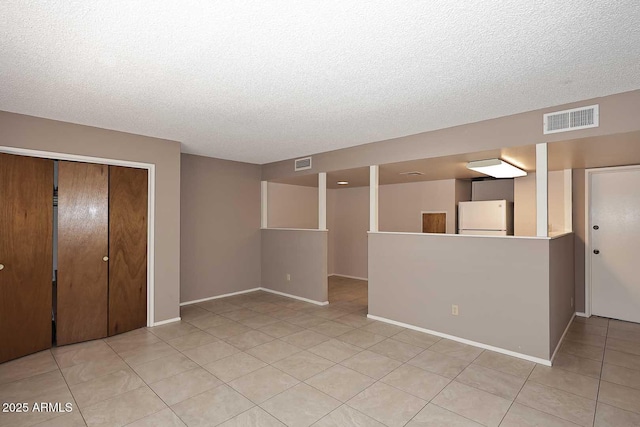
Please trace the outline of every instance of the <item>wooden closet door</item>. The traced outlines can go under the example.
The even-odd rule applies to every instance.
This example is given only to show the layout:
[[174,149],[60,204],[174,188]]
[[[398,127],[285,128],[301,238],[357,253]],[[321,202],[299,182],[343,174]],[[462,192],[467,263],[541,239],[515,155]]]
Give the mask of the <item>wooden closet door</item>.
[[53,225],[53,176],[54,172],[52,160],[5,154],[0,153],[0,263],[2,267],[0,271],[0,363],[51,347],[52,337],[52,289],[53,267],[52,241]]
[[147,170],[115,166],[110,166],[109,213],[109,336],[146,326],[147,274],[147,239],[148,185]]
[[58,171],[58,275],[57,298],[57,344],[62,345],[106,337],[108,328],[108,181],[109,168],[105,165],[60,161]]

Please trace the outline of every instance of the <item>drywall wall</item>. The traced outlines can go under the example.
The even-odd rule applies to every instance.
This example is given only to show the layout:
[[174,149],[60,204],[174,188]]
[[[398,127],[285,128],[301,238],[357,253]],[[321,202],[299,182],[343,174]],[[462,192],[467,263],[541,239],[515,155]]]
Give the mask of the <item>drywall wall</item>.
[[456,227],[456,179],[420,182],[400,184],[383,185],[379,187],[379,231],[408,232],[422,233],[422,221],[421,212],[446,212],[446,233],[455,233]]
[[[544,359],[549,360],[549,239],[498,238],[456,235],[369,233],[369,314]],[[459,316],[451,315],[452,304],[458,305]]]
[[574,260],[575,266],[575,305],[576,312],[584,313],[586,309],[585,302],[585,243],[586,239],[585,232],[586,220],[585,199],[586,195],[585,182],[585,169],[576,169],[572,171],[573,200],[572,204],[573,206],[572,217],[574,234],[575,252]]
[[186,154],[181,154],[181,277],[180,302],[186,302],[259,287],[261,282],[260,267],[260,166]]
[[554,352],[561,338],[573,316],[575,311],[573,298],[575,294],[574,261],[574,235],[570,233],[563,236],[549,240],[549,325],[550,353]]
[[318,229],[318,188],[311,187],[269,182],[267,191],[268,197],[268,228],[285,228]]
[[[327,241],[327,231],[309,230],[292,230],[262,229],[261,234],[261,266],[262,287],[276,291],[322,303],[328,302]],[[290,280],[286,280],[289,274]]]
[[472,182],[472,200],[475,201],[498,200],[506,200],[512,202],[514,201],[514,179],[497,179],[495,180],[476,181]]
[[155,164],[155,235],[154,239],[155,259],[154,265],[155,291],[154,305],[156,322],[179,317],[180,268],[180,143],[176,142],[120,132],[6,112],[0,112],[0,146],[51,152],[51,157],[56,158],[55,153],[60,153]]
[[367,234],[369,227],[369,187],[356,187],[330,190],[334,195],[332,226],[329,233],[333,239],[333,252],[329,251],[333,257],[333,274],[349,276],[366,279],[368,274],[367,267],[367,261],[368,242]]
[[[536,236],[536,173],[529,173],[527,176],[514,179],[514,234],[517,236]],[[548,215],[549,233],[561,233],[565,232],[564,208],[565,204],[564,197],[564,171],[551,171],[548,175]]]
[[311,174],[412,160],[476,152],[514,146],[532,145],[544,141],[549,143],[567,140],[567,134],[563,133],[543,135],[543,127],[542,118],[545,113],[595,104],[599,104],[600,127],[571,131],[571,138],[575,139],[635,131],[640,130],[640,122],[637,117],[637,111],[640,111],[640,90],[628,92],[566,104],[499,118],[393,139],[313,155],[313,168],[307,171],[294,172],[293,159],[263,165],[262,179],[267,180],[303,174]]

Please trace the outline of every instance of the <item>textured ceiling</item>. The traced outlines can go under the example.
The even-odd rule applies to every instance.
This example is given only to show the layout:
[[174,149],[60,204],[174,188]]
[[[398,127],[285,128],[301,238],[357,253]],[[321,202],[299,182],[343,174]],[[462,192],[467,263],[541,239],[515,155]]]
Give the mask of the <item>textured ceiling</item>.
[[0,4],[0,110],[9,111],[181,141],[185,152],[256,163],[264,163],[417,133],[640,88],[640,1],[471,1],[449,0],[392,2],[372,1],[203,1],[137,1],[3,0]]

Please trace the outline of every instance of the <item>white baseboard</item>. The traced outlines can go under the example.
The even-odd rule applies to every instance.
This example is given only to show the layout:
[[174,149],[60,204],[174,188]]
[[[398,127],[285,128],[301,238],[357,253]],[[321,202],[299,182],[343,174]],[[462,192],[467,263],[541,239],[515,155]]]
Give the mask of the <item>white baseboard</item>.
[[272,290],[267,288],[261,287],[260,290],[271,293],[306,302],[322,306],[327,305],[330,303],[327,301],[321,302],[289,294],[278,291]]
[[569,330],[569,329],[573,322],[575,318],[576,314],[574,313],[571,318],[566,327],[554,351],[551,357],[551,363],[553,363],[553,361],[565,337]]
[[548,360],[532,356],[493,346],[477,342],[462,338],[439,332],[396,321],[369,314],[366,316],[371,319],[391,324],[413,330],[437,336],[484,349],[530,361],[547,366],[551,366],[551,360]]
[[577,312],[576,311],[575,316],[587,318],[589,317],[586,313],[582,312]]
[[334,273],[329,275],[330,277],[333,276],[341,277],[346,278],[359,280],[368,281],[368,278],[353,276],[341,274]]
[[159,326],[171,323],[180,321],[181,319],[181,317],[177,317],[175,318],[169,319],[157,322],[154,323],[153,326]]
[[195,300],[180,303],[180,306],[184,306],[212,300],[228,297],[243,294],[257,291],[261,289],[260,287],[250,289],[236,292],[224,294],[206,298]]

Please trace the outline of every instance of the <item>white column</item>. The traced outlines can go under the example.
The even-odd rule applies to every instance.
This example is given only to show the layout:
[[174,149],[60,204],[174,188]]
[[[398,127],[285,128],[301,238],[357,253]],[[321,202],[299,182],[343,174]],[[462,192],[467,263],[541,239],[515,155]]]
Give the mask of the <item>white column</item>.
[[370,168],[370,223],[369,232],[379,232],[378,221],[378,205],[379,183],[379,165],[371,165]]
[[564,232],[573,232],[572,221],[572,169],[565,169],[564,172]]
[[536,215],[537,231],[536,235],[539,237],[548,237],[548,156],[547,143],[536,144]]
[[318,174],[318,192],[319,202],[318,204],[319,208],[318,217],[319,221],[318,228],[320,230],[327,230],[327,189],[326,185],[327,175],[324,171]]
[[268,228],[268,181],[261,181],[261,228]]

